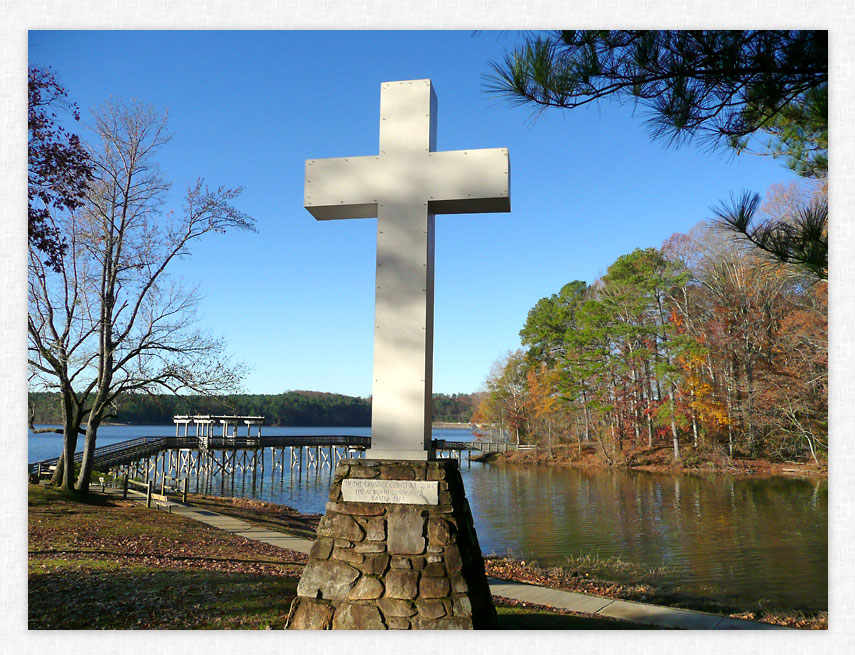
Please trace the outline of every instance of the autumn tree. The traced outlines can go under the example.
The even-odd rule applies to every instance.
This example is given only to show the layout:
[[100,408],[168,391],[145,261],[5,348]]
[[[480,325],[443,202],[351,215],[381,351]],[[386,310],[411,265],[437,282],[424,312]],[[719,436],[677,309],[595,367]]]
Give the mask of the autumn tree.
[[[582,416],[582,429],[577,431],[576,437],[580,448],[582,441],[589,441],[591,437],[591,417],[590,413],[593,390],[592,381],[602,361],[596,355],[596,340],[591,331],[584,330],[580,317],[585,303],[591,298],[592,290],[585,282],[577,280],[564,285],[557,293],[539,300],[529,312],[524,327],[520,332],[521,344],[527,348],[525,356],[527,369],[538,371],[541,378],[549,372],[549,385],[560,398],[564,411],[570,411],[571,407],[578,409]],[[550,403],[548,412],[551,417],[554,407]]]
[[553,429],[561,401],[557,386],[559,373],[557,370],[548,368],[544,363],[538,367],[529,369],[526,375],[526,381],[528,389],[527,402],[532,419],[540,424],[541,430],[545,425],[547,451],[549,456],[553,456]]
[[717,383],[718,371],[714,365],[714,353],[710,345],[709,326],[715,324],[710,294],[699,281],[695,274],[698,269],[700,254],[696,246],[695,238],[701,226],[697,226],[688,234],[674,234],[662,244],[662,255],[671,261],[677,262],[681,268],[690,274],[684,283],[673,288],[669,296],[671,311],[670,320],[676,333],[690,338],[684,340],[684,347],[677,355],[676,363],[683,371],[681,393],[687,397],[686,407],[688,411],[694,446],[698,449],[702,436],[707,432],[717,433],[730,422]]
[[30,256],[30,364],[34,379],[46,388],[57,388],[70,399],[63,403],[64,454],[53,481],[70,488],[71,465],[79,426],[85,413],[87,423],[83,460],[76,488],[86,491],[91,472],[98,428],[120,395],[160,390],[208,393],[235,390],[244,370],[230,363],[222,342],[196,327],[194,311],[199,293],[170,278],[167,269],[172,262],[190,254],[189,245],[208,233],[237,229],[253,229],[253,220],[231,205],[242,189],[209,189],[201,179],[187,190],[180,215],[163,211],[170,187],[159,172],[155,157],[169,141],[165,118],[138,103],[109,103],[95,117],[94,131],[99,141],[90,148],[94,174],[83,205],[55,219],[72,241],[56,276]]
[[89,157],[78,136],[70,133],[60,125],[56,112],[62,110],[71,115],[75,121],[79,120],[79,113],[75,104],[68,101],[68,93],[49,69],[31,67],[28,72],[28,228],[29,242],[53,271],[59,273],[60,261],[68,247],[65,235],[60,232],[51,217],[52,212],[77,209],[82,204],[92,173]]
[[677,389],[681,375],[675,360],[689,344],[685,338],[677,334],[670,316],[669,297],[675,289],[687,283],[687,273],[674,262],[670,262],[656,248],[638,249],[629,254],[619,257],[609,268],[604,280],[607,286],[622,286],[628,288],[628,292],[638,305],[633,311],[642,314],[636,320],[642,323],[633,331],[652,336],[653,371],[664,383],[668,402],[659,408],[658,416],[670,426],[674,456],[677,460],[681,459],[678,428],[678,402]]
[[[674,460],[685,460],[686,447],[728,456],[764,456],[779,460],[806,457],[820,463],[827,452],[827,389],[828,383],[827,286],[798,267],[770,263],[712,222],[701,222],[686,234],[674,234],[658,249],[646,247],[616,258],[602,277],[589,286],[577,281],[566,285],[557,293],[539,300],[530,311],[520,335],[526,352],[513,354],[494,364],[479,415],[502,427],[510,425],[514,411],[533,440],[551,450],[555,426],[574,426],[581,451],[582,437],[599,445],[602,455],[613,465],[625,460],[628,440],[637,448],[645,428],[648,448],[669,441]],[[782,216],[818,191],[809,184],[770,189],[762,211]],[[515,409],[514,398],[523,398],[522,412]]]
[[523,350],[510,351],[493,363],[485,383],[486,391],[478,410],[478,417],[493,425],[498,433],[500,440],[505,440],[507,432],[513,434],[516,443],[520,444],[520,434],[526,432],[526,381],[525,354]]
[[774,357],[760,374],[765,387],[757,402],[769,426],[771,446],[781,459],[797,458],[800,451],[806,448],[814,462],[819,463],[820,455],[827,453],[828,413],[828,308],[827,282],[813,285],[802,293],[790,294],[788,310],[779,322]]
[[726,409],[726,417],[722,424],[727,428],[728,450],[732,455],[738,439],[748,454],[757,454],[760,438],[768,431],[759,410],[761,401],[765,395],[763,377],[768,367],[774,365],[782,318],[787,314],[792,298],[804,292],[797,288],[805,284],[803,275],[794,277],[795,272],[758,260],[756,252],[739,243],[734,244],[729,235],[712,223],[706,223],[690,231],[683,246],[684,250],[695,250],[688,257],[693,278],[701,286],[695,291],[704,297],[698,301],[703,303],[703,325],[695,326],[695,332],[701,333],[707,350],[707,378],[713,386],[713,392]]

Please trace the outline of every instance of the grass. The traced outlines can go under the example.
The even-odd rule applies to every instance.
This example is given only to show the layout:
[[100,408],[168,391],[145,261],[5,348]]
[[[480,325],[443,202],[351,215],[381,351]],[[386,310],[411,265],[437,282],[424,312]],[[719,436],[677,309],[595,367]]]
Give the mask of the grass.
[[283,628],[302,568],[304,556],[222,532],[186,518],[152,510],[132,501],[114,501],[95,496],[64,493],[48,487],[29,485],[29,503],[28,624],[31,629],[240,629]]
[[565,568],[580,571],[590,576],[597,576],[609,579],[625,581],[630,580],[637,582],[656,582],[674,574],[672,569],[664,565],[657,567],[649,567],[626,561],[617,556],[612,556],[608,558],[600,558],[599,553],[593,555],[589,554],[577,556],[567,556]]

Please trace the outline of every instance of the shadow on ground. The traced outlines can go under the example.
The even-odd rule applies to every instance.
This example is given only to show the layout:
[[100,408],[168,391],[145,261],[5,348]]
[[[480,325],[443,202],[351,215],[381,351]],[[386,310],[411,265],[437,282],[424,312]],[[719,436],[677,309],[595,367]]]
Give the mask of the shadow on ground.
[[[103,570],[89,565],[86,569],[69,570],[61,566],[46,573],[31,573],[28,588],[28,628],[33,629],[255,629],[284,627],[291,601],[296,593],[297,579],[280,576],[266,576],[215,571],[134,569],[126,566],[120,571],[105,561]],[[50,569],[52,561],[43,562]]]

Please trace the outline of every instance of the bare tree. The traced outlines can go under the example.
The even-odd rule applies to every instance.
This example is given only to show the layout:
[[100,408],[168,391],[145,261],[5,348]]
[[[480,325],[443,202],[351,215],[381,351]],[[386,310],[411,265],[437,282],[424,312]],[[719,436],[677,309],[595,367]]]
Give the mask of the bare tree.
[[30,385],[59,390],[63,420],[62,427],[36,429],[33,425],[34,416],[30,413],[30,429],[35,432],[58,432],[64,434],[63,450],[52,482],[70,490],[73,477],[73,456],[87,407],[87,398],[92,388],[85,382],[97,352],[95,345],[97,325],[92,319],[91,307],[92,293],[85,286],[90,276],[84,271],[89,262],[72,256],[80,251],[79,236],[76,221],[70,216],[51,211],[45,217],[45,221],[55,233],[64,234],[67,247],[49,264],[45,263],[41,251],[33,242],[29,243],[28,346]]
[[[222,341],[196,327],[195,308],[199,299],[198,291],[170,278],[166,270],[172,261],[188,255],[190,243],[210,232],[225,232],[228,228],[253,229],[254,220],[233,207],[231,203],[243,189],[208,189],[201,179],[186,192],[180,217],[163,210],[170,185],[163,180],[154,157],[171,140],[166,131],[166,118],[139,104],[108,103],[96,116],[94,129],[100,145],[90,150],[95,172],[84,207],[69,215],[67,228],[74,236],[63,270],[72,271],[65,277],[77,293],[48,296],[44,291],[52,282],[31,286],[31,305],[46,306],[42,314],[53,315],[57,308],[67,316],[77,338],[75,378],[71,379],[69,368],[50,364],[43,334],[54,332],[44,321],[30,324],[31,366],[49,386],[68,389],[72,404],[81,415],[88,412],[83,460],[77,482],[78,490],[87,491],[98,428],[122,393],[190,390],[201,394],[236,390],[245,368],[228,361]],[[62,485],[69,489],[70,459],[78,436],[63,403],[65,454]]]

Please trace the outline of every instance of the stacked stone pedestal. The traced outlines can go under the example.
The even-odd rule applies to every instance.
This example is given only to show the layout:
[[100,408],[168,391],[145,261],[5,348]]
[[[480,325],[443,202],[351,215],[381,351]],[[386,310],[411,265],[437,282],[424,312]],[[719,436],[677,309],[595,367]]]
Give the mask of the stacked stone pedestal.
[[[287,629],[491,629],[496,627],[496,616],[484,569],[484,565],[457,460],[403,461],[348,459],[339,462],[330,491],[330,501],[317,530],[317,538],[298,586],[298,596],[292,604]],[[343,480],[384,480],[436,481],[438,488],[437,504],[399,504],[375,502],[346,502],[342,494]]]

